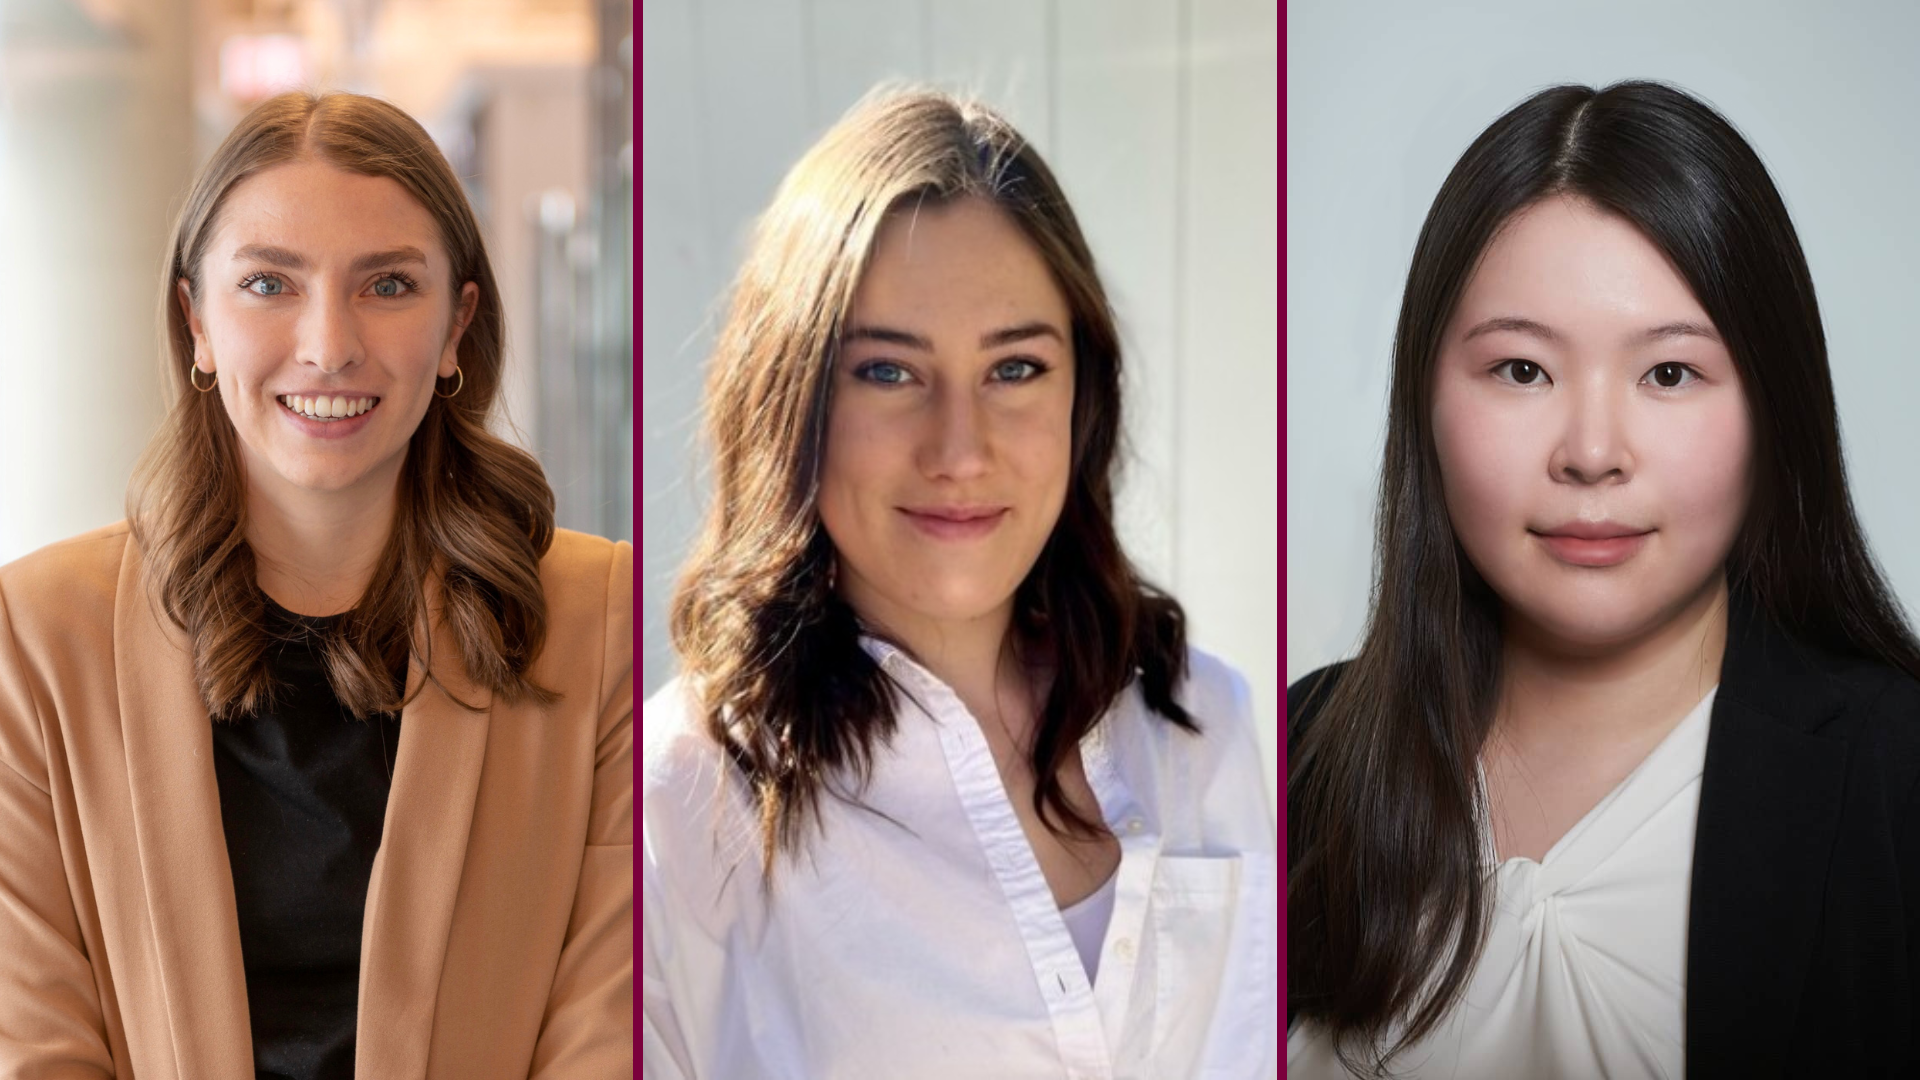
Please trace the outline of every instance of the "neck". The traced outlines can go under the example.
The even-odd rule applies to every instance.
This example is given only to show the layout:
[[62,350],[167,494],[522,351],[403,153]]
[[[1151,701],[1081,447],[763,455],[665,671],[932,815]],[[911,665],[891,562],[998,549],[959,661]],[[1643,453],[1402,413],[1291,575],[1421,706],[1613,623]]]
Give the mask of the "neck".
[[397,508],[397,473],[382,491],[287,492],[249,484],[246,538],[255,555],[259,585],[274,602],[300,615],[319,616],[339,614],[355,607],[371,582],[390,535]]
[[1650,732],[1671,727],[1718,682],[1727,636],[1728,587],[1722,575],[1691,599],[1676,614],[1646,634],[1603,650],[1578,650],[1557,645],[1508,617],[1495,731],[1518,746],[1549,740],[1594,745],[1636,740]]

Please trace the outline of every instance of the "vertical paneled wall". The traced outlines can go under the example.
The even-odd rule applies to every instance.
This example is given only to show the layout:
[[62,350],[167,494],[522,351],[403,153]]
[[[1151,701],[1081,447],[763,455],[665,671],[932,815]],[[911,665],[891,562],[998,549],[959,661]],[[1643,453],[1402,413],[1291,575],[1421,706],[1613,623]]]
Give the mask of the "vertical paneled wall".
[[1196,642],[1247,672],[1271,752],[1279,710],[1275,405],[1277,384],[1276,7],[1261,0],[650,0],[643,11],[643,689],[650,693],[673,674],[663,609],[703,499],[697,452],[702,365],[754,215],[763,209],[785,171],[825,128],[879,81],[910,78],[976,93],[1002,110],[1042,149],[1067,189],[1112,293],[1128,349],[1131,453],[1122,490],[1122,531],[1137,562],[1188,604]]

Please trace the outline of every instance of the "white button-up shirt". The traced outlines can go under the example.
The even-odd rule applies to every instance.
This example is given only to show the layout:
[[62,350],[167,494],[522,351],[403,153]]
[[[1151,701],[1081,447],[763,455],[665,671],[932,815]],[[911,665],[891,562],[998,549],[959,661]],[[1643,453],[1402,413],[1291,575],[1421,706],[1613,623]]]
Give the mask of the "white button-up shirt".
[[897,735],[877,752],[874,778],[857,805],[829,796],[820,801],[825,833],[810,831],[801,858],[780,857],[771,898],[762,890],[758,825],[742,781],[691,717],[680,685],[663,688],[643,709],[643,1065],[648,1079],[1037,1078],[1264,1078],[1278,1075],[1277,881],[1274,826],[1246,682],[1218,660],[1196,651],[1180,699],[1205,732],[1195,737],[1151,713],[1134,685],[1080,747],[1091,787],[1122,848],[1112,915],[1093,986],[1008,797],[981,729],[952,691],[903,654],[870,638],[864,644],[896,683]]

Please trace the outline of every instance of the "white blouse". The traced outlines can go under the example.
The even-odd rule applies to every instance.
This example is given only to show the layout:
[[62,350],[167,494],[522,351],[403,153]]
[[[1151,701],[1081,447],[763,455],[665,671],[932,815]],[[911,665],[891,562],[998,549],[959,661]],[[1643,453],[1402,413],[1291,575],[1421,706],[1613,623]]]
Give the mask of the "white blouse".
[[903,654],[870,638],[864,645],[897,684],[898,733],[876,753],[876,772],[859,805],[823,798],[824,834],[810,831],[804,855],[778,861],[771,900],[761,887],[759,832],[743,787],[720,749],[692,723],[682,687],[671,684],[643,706],[643,1075],[721,1080],[867,1078],[1208,1078],[1251,1080],[1278,1075],[1278,883],[1274,826],[1246,682],[1219,661],[1196,651],[1180,699],[1205,732],[1196,737],[1151,714],[1132,686],[1081,745],[1089,783],[1122,849],[1095,985],[1086,969],[1002,784],[983,733],[953,692]]
[[[1395,1075],[1422,1080],[1556,1080],[1680,1078],[1684,1070],[1684,988],[1692,852],[1714,688],[1633,771],[1550,848],[1540,863],[1518,855],[1495,866],[1491,830],[1482,814],[1483,868],[1497,875],[1497,894],[1488,939],[1462,1000],[1434,1032],[1388,1063]],[[1289,1033],[1287,1057],[1290,1078],[1347,1078],[1320,1026],[1300,1020]]]

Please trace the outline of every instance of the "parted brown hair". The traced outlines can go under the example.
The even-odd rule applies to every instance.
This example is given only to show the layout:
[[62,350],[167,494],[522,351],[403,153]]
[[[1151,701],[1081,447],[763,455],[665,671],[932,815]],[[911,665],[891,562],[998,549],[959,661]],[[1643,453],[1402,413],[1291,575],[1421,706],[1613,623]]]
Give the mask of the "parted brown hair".
[[1177,602],[1146,583],[1124,554],[1113,526],[1113,475],[1121,432],[1121,351],[1112,312],[1084,237],[1062,191],[1040,156],[1004,119],[980,105],[922,89],[888,89],[871,96],[824,136],[790,172],[761,220],[709,364],[706,401],[715,490],[705,526],[673,599],[670,628],[695,707],[756,798],[768,888],[777,853],[797,851],[824,792],[850,799],[843,778],[870,779],[875,741],[889,738],[896,723],[888,678],[860,645],[857,615],[834,590],[835,551],[816,510],[837,343],[876,236],[887,215],[968,198],[989,201],[1017,225],[1048,263],[1071,311],[1075,374],[1069,491],[1056,528],[1015,597],[1014,639],[1023,656],[1045,657],[1051,676],[1031,752],[1036,810],[1052,831],[1095,837],[1107,831],[1068,803],[1058,776],[1068,756],[1137,674],[1149,707],[1189,731],[1198,727],[1173,697],[1187,667],[1184,616]]
[[239,182],[267,168],[296,160],[318,160],[353,173],[392,178],[430,213],[451,263],[451,297],[468,281],[478,285],[477,309],[456,350],[464,382],[452,398],[435,397],[410,442],[401,474],[393,529],[365,595],[319,642],[332,688],[344,707],[358,717],[402,707],[393,676],[415,655],[429,671],[429,642],[413,633],[427,615],[427,581],[437,573],[443,582],[440,616],[454,632],[469,679],[510,700],[526,696],[545,703],[556,695],[529,682],[527,672],[545,640],[546,609],[537,566],[553,540],[553,495],[534,458],[490,433],[485,424],[500,387],[504,338],[500,297],[475,217],[450,166],[419,124],[393,104],[356,94],[289,92],[264,101],[239,122],[198,175],[175,222],[161,286],[163,383],[174,395],[172,407],[137,468],[128,495],[128,517],[162,608],[192,641],[196,680],[213,719],[236,719],[268,703],[275,689],[266,661],[274,642],[247,532],[245,481],[237,434],[216,390],[201,394],[189,388],[194,343],[175,288],[185,278],[196,306],[205,291],[200,269],[226,196]]

